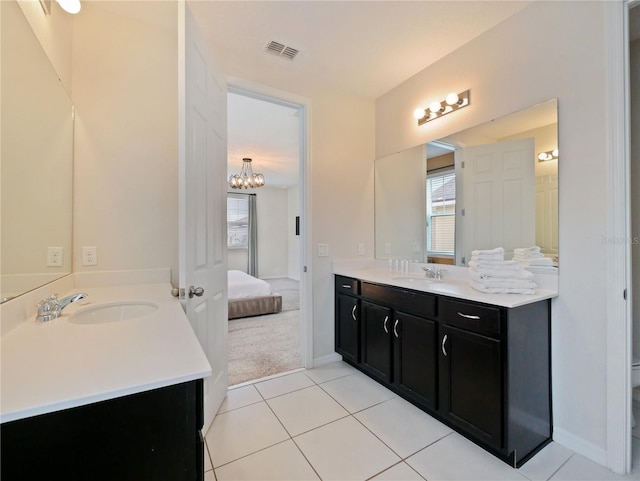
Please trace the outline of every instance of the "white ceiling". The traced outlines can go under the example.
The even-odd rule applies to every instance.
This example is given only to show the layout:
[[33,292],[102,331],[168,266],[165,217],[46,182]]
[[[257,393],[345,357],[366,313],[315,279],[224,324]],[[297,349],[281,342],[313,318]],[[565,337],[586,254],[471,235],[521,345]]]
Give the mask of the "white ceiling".
[[[413,0],[299,1],[189,0],[189,5],[219,65],[226,74],[311,98],[314,90],[331,88],[359,95],[376,98],[525,7],[530,1],[489,0],[457,1]],[[255,99],[242,98],[229,101],[229,173],[239,170],[242,157],[252,157],[255,170],[264,173],[268,185],[277,186],[291,185],[297,179],[298,153],[293,146],[298,140],[298,132],[287,108]],[[105,10],[171,28],[171,8],[161,8],[160,1],[150,10],[148,1],[120,1],[110,2],[96,1],[88,2]],[[293,61],[266,53],[265,48],[271,39],[300,51]]]
[[[277,1],[194,1],[189,4],[217,61],[226,73],[303,95],[316,89],[330,87],[361,95],[376,98],[526,6],[527,2],[494,1]],[[268,186],[284,187],[298,184],[299,161],[297,117],[291,117],[291,109],[257,99],[230,94],[228,107],[229,117],[228,157],[230,174],[239,170],[242,157],[252,157],[254,170],[264,173]],[[273,40],[300,50],[293,61],[275,56],[265,51],[266,45]]]

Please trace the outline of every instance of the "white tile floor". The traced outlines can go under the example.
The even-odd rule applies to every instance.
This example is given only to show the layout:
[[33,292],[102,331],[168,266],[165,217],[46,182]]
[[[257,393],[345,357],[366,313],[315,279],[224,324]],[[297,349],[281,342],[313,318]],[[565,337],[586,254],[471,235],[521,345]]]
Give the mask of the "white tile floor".
[[205,479],[210,481],[239,480],[477,480],[640,480],[640,438],[634,438],[634,459],[638,461],[632,474],[623,478],[556,443],[551,443],[520,469],[513,469],[452,430],[345,363],[339,362],[231,389],[206,436],[207,450]]

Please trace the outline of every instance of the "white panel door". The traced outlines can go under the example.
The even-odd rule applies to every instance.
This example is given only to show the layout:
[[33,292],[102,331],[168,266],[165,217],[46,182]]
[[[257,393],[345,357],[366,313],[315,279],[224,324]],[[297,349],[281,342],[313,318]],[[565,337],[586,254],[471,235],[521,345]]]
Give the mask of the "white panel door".
[[505,257],[510,259],[514,248],[531,246],[535,244],[535,152],[534,139],[530,138],[497,143],[467,147],[456,152],[456,163],[463,161],[462,168],[457,171],[458,182],[462,182],[462,189],[456,190],[463,193],[458,214],[458,244],[456,248],[456,263],[460,265],[469,262],[472,250],[504,247],[506,252]]
[[[211,365],[213,374],[204,382],[204,432],[206,432],[227,392],[228,382],[227,349],[227,312],[226,186],[226,84],[209,54],[201,33],[188,7],[180,1],[181,16],[184,27],[184,49],[180,48],[184,63],[184,77],[181,83],[181,122],[180,149],[181,154],[180,169],[180,288],[184,290],[183,305],[190,322]],[[194,289],[198,292],[189,294]]]

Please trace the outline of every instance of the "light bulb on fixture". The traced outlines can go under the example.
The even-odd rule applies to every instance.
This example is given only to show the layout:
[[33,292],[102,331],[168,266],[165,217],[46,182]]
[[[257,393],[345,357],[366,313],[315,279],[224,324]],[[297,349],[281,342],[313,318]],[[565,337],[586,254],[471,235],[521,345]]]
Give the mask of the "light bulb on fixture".
[[432,113],[436,114],[443,110],[442,107],[441,102],[435,101],[431,103],[429,109]]
[[424,117],[425,115],[425,110],[421,108],[418,108],[414,110],[414,116],[416,119],[420,119]]
[[448,94],[445,100],[448,105],[454,105],[458,103],[459,99],[459,98],[458,94],[454,93],[449,93],[451,94]]
[[68,13],[73,14],[77,14],[81,9],[80,0],[56,0],[60,7]]

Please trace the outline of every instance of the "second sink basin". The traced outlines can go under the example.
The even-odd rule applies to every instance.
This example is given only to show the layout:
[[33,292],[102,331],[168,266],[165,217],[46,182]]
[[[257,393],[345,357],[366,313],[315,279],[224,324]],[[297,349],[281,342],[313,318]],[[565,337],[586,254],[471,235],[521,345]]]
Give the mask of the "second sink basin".
[[154,302],[150,301],[132,300],[134,301],[121,301],[97,305],[85,308],[75,313],[69,318],[69,322],[79,324],[99,324],[127,320],[151,314],[157,310],[159,305]]

